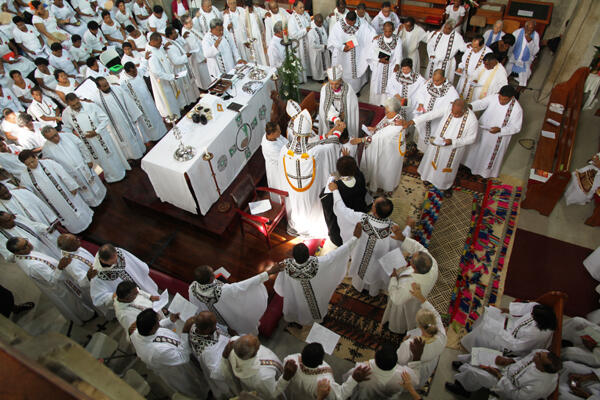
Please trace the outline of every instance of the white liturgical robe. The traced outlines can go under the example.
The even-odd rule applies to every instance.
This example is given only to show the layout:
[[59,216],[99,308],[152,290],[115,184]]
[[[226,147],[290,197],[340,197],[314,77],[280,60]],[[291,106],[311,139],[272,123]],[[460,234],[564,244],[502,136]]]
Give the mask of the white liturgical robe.
[[[514,98],[504,105],[500,104],[498,94],[493,94],[471,103],[473,111],[485,110],[479,119],[479,133],[476,140],[467,150],[463,164],[471,169],[471,173],[485,178],[498,177],[500,172],[504,155],[509,145],[512,136],[520,132],[522,123],[523,111],[518,101]],[[492,133],[488,130],[494,127],[500,128],[500,132]]]
[[207,284],[201,284],[195,281],[190,284],[188,297],[191,302],[198,307],[200,311],[210,311],[214,313],[219,323],[225,325],[241,334],[258,334],[259,321],[266,309],[268,296],[264,283],[270,278],[265,271],[253,277],[239,282],[226,284],[216,279]]
[[188,50],[192,55],[189,60],[189,67],[193,70],[193,74],[196,86],[205,90],[208,89],[212,81],[208,70],[207,61],[202,48],[202,43],[203,35],[194,28],[190,29],[183,27],[182,30],[182,36],[185,40]]
[[[393,77],[395,68],[399,66],[403,58],[401,41],[393,34],[388,39],[384,36],[380,36],[372,41],[370,50],[367,54],[369,65],[371,69],[371,78],[369,103],[378,106],[383,105],[386,99],[393,95],[387,91],[388,87],[388,83]],[[380,56],[387,56],[387,63],[381,62]]]
[[329,302],[336,288],[345,276],[350,254],[355,245],[357,239],[354,237],[341,246],[323,256],[316,257],[312,256],[303,264],[299,264],[292,258],[286,259],[281,262],[285,265],[285,270],[279,273],[274,285],[274,291],[284,298],[283,313],[286,321],[298,323],[302,325],[309,325],[313,322],[321,322],[327,313]]
[[435,69],[440,69],[444,70],[444,75],[450,82],[454,81],[456,66],[455,55],[460,51],[465,51],[466,49],[463,38],[459,32],[454,31],[447,35],[442,31],[438,31],[432,33],[427,42],[427,51],[429,58],[429,63],[427,67],[426,78],[431,78]]
[[383,30],[385,22],[392,22],[394,26],[394,31],[398,28],[400,24],[400,20],[397,14],[392,10],[386,17],[381,10],[373,19],[371,23],[376,33],[379,35],[383,34]]
[[[62,113],[64,127],[70,130],[81,139],[94,162],[98,164],[102,169],[104,173],[104,179],[109,183],[120,181],[125,177],[126,171],[131,169],[120,148],[116,145],[107,129],[109,125],[109,119],[105,112],[96,104],[82,101],[81,103],[82,107],[80,111],[74,111],[71,107],[67,107]],[[97,136],[86,138],[87,131],[95,131]]]
[[47,225],[51,225],[58,220],[58,216],[39,198],[29,190],[24,188],[15,188],[10,190],[11,198],[7,200],[0,199],[0,210],[5,211],[30,220],[36,222]]
[[216,18],[223,19],[222,13],[213,5],[209,12],[205,12],[201,7],[198,11],[198,16],[194,16],[193,21],[194,27],[199,30],[202,34],[207,35],[210,31],[210,21]]
[[583,345],[582,337],[586,335],[597,337],[600,333],[600,326],[581,317],[575,317],[564,320],[562,330],[562,339],[574,344],[570,347],[563,347],[561,350],[561,359],[568,360],[587,365],[596,368],[600,367],[600,348],[597,344],[591,351]]
[[532,63],[540,49],[540,35],[535,31],[533,31],[531,40],[527,41],[524,28],[520,28],[511,33],[515,38],[515,43],[509,50],[508,54],[509,58],[506,67],[507,74],[516,73],[519,86],[527,86],[527,83],[532,72],[531,67]]
[[336,382],[333,375],[333,371],[327,362],[323,361],[318,367],[310,368],[304,365],[301,360],[301,353],[288,355],[283,361],[284,365],[289,360],[294,361],[298,367],[296,373],[292,378],[286,389],[286,396],[287,400],[300,400],[316,398],[318,381],[325,379],[329,381],[331,389],[329,394],[325,399],[334,400],[343,400],[348,398],[357,385],[357,383],[351,376],[341,385]]
[[148,66],[153,94],[155,98],[156,106],[163,118],[173,115],[179,117],[181,108],[179,97],[183,95],[176,84],[174,67],[163,47],[157,48],[149,46],[151,55],[148,61]]
[[368,289],[371,296],[376,296],[380,290],[387,288],[390,278],[379,263],[379,259],[391,251],[401,246],[402,242],[396,240],[391,237],[393,221],[386,219],[380,219],[372,215],[354,211],[345,205],[337,189],[333,192],[334,200],[334,210],[343,240],[348,241],[355,225],[361,221],[363,228],[363,232],[352,253],[349,274],[352,278],[352,283],[355,289],[360,292],[364,289]]
[[60,251],[57,246],[57,239],[59,235],[58,231],[48,232],[49,226],[43,223],[33,221],[17,214],[12,228],[0,228],[0,253],[8,260],[12,253],[6,248],[7,241],[12,237],[21,237],[27,239],[33,246],[35,251],[43,253],[56,258],[60,258]]
[[441,118],[436,132],[432,132],[432,138],[436,140],[452,139],[452,145],[441,145],[430,144],[427,148],[418,169],[421,179],[431,183],[440,190],[447,190],[453,185],[459,166],[462,161],[468,145],[472,144],[477,137],[478,121],[474,113],[467,109],[462,117],[455,118],[452,113],[452,103],[446,109],[440,108],[414,118],[415,123],[420,122]]
[[[372,28],[357,20],[354,25],[347,24],[345,20],[342,20],[333,27],[328,40],[328,47],[332,54],[332,65],[341,65],[343,69],[343,77],[344,81],[351,85],[354,92],[359,92],[362,87],[366,82],[366,72],[368,65],[367,57],[371,48],[374,32]],[[348,51],[344,53],[344,48],[350,41],[355,45]]]
[[413,65],[412,70],[420,74],[420,63],[419,46],[421,42],[427,43],[429,35],[423,28],[417,25],[414,25],[412,31],[407,31],[404,25],[398,34],[398,35],[402,42],[403,57],[412,59]]
[[[21,183],[26,187],[39,196],[58,216],[62,225],[72,233],[79,233],[86,229],[92,222],[93,212],[85,202],[79,193],[82,188],[79,185],[65,170],[61,165],[49,159],[38,160],[38,166],[33,170],[29,169],[21,175]],[[70,192],[74,190],[79,191],[74,195]]]
[[[268,187],[276,189],[283,190],[284,186],[282,179],[281,171],[279,170],[281,149],[288,143],[287,139],[280,135],[276,140],[272,141],[268,140],[265,134],[261,142],[262,153],[265,160],[265,165]],[[271,198],[275,198],[279,201],[279,195]]]
[[[249,59],[248,54],[248,48],[244,45],[248,40],[248,34],[244,19],[244,11],[240,3],[240,7],[236,7],[235,12],[228,8],[227,10],[223,12],[223,23],[224,29],[227,29],[231,35],[241,58],[245,59]],[[231,24],[231,30],[229,27]]]
[[473,80],[465,85],[470,87],[465,91],[464,97],[467,102],[471,102],[482,99],[487,96],[498,93],[502,87],[508,84],[506,69],[498,62],[495,67],[489,70],[482,64],[474,73]]
[[323,26],[319,27],[313,21],[311,24],[311,30],[307,33],[308,46],[308,50],[312,75],[312,80],[322,80],[327,79],[326,71],[331,65],[331,58],[329,50],[327,48],[328,36],[327,31]]
[[[600,168],[590,162],[591,163],[574,171],[567,187],[564,195],[567,206],[573,204],[583,205],[591,201],[594,195],[600,187]],[[595,156],[600,158],[600,152]]]
[[[138,293],[134,300],[130,302],[120,302],[116,296],[113,300],[113,306],[116,318],[126,333],[126,337],[129,337],[129,329],[134,322],[135,324],[138,314],[147,309],[153,307],[153,301],[150,299],[151,295],[144,291],[138,289]],[[164,317],[161,311],[157,312],[161,323]],[[161,324],[169,323],[167,321]]]
[[186,43],[183,37],[179,36],[174,40],[166,40],[165,47],[169,42],[170,44],[167,49],[167,54],[174,67],[174,70],[177,75],[184,75],[176,78],[175,81],[183,96],[179,98],[181,107],[194,103],[198,100],[200,93],[195,84],[195,78],[194,71],[191,66],[191,57],[187,57]]
[[312,75],[309,50],[308,33],[307,28],[311,28],[311,20],[309,15],[306,11],[301,15],[294,11],[288,18],[288,24],[287,26],[290,39],[298,40],[298,46],[296,51],[296,55],[299,59],[303,69],[300,76],[301,83],[306,82],[307,78]]
[[42,292],[48,297],[61,313],[66,318],[79,325],[90,319],[94,316],[94,310],[88,307],[82,300],[82,290],[72,281],[67,273],[58,269],[58,260],[45,254],[38,252],[34,249],[30,254],[24,255],[15,255],[17,265],[31,278]]
[[462,59],[457,68],[463,70],[458,81],[456,88],[461,98],[467,99],[470,87],[471,87],[470,82],[477,79],[476,72],[480,66],[483,66],[483,57],[492,50],[485,46],[481,47],[478,52],[474,52],[471,44],[466,44],[466,52],[462,55]]
[[189,344],[193,354],[198,361],[214,397],[218,400],[224,400],[229,399],[234,396],[232,390],[228,387],[223,373],[221,367],[222,354],[230,339],[229,335],[221,330],[217,327],[213,334],[207,335],[201,334],[196,331],[196,325],[192,324],[188,336]]
[[90,303],[93,307],[93,302],[89,293],[90,282],[87,277],[88,270],[93,269],[94,256],[81,246],[76,251],[72,252],[61,250],[61,257],[70,259],[71,260],[65,269],[77,282],[80,287],[87,288],[87,294],[90,299]]
[[[562,367],[559,379],[559,400],[580,400],[582,397],[575,395],[571,390],[570,383],[572,379],[569,378],[571,374],[578,374],[582,375],[593,374],[595,379],[593,381],[589,381],[585,384],[585,390],[592,395],[586,399],[591,400],[600,400],[600,368],[591,368],[585,365],[576,363],[571,361],[563,361]],[[561,357],[562,355],[562,349],[561,351]]]
[[143,136],[143,141],[159,141],[167,132],[166,127],[157,108],[152,96],[143,78],[139,74],[133,77],[123,70],[120,77],[121,87],[130,95],[136,106],[142,112],[137,121],[137,125]]
[[421,307],[421,303],[410,294],[410,290],[413,282],[420,284],[422,294],[426,297],[430,292],[438,279],[438,266],[437,262],[425,247],[415,240],[406,237],[401,247],[401,251],[406,255],[413,255],[420,252],[425,253],[431,258],[432,262],[431,268],[426,274],[421,274],[414,272],[410,276],[392,277],[388,288],[389,297],[387,306],[381,323],[389,322],[389,328],[392,332],[403,333],[416,327],[415,317],[417,312]]
[[396,365],[392,370],[383,370],[378,367],[374,359],[365,362],[357,363],[355,368],[353,368],[344,375],[344,378],[351,375],[354,371],[356,367],[363,366],[369,366],[371,373],[368,380],[361,382],[357,385],[349,399],[354,400],[389,399],[398,400],[404,390],[402,385],[403,381],[402,374],[405,372],[409,374],[411,381],[415,385],[418,380],[418,369],[414,370],[408,366],[400,365]]
[[250,44],[251,48],[247,50],[248,57],[247,61],[251,61],[252,53],[252,49],[254,52],[254,62],[260,65],[269,65],[265,51],[266,51],[267,42],[265,42],[265,29],[263,21],[257,9],[254,7],[251,13],[248,7],[245,7],[240,14],[241,20],[248,37],[249,37],[255,40]]
[[55,161],[61,165],[77,183],[80,188],[80,193],[85,202],[91,207],[95,207],[101,204],[106,194],[106,188],[94,170],[87,165],[92,162],[91,156],[80,139],[74,135],[68,132],[61,132],[59,135],[60,141],[57,143],[47,140],[42,149],[44,157]]
[[283,39],[277,36],[273,36],[270,41],[268,47],[267,51],[267,55],[269,60],[269,65],[274,68],[280,68],[285,58],[286,54],[285,46],[282,45],[282,41]]
[[205,35],[202,42],[202,48],[207,60],[209,72],[213,80],[219,78],[222,74],[226,73],[235,67],[236,64],[242,59],[239,53],[231,35],[225,30],[217,47],[215,47],[215,43],[219,38],[210,32]]
[[[391,96],[398,95],[404,99],[405,99],[405,104],[400,113],[404,120],[409,121],[413,118],[414,114],[416,94],[420,91],[425,82],[424,78],[419,74],[415,72],[411,72],[408,74],[404,74],[400,69],[389,78],[387,92]],[[414,67],[412,71],[416,71]]]
[[[331,128],[330,123],[331,119],[330,116],[333,115],[340,118],[346,123],[346,127],[348,131],[349,138],[354,138],[358,137],[359,131],[359,113],[358,98],[352,88],[348,83],[344,82],[338,92],[333,91],[329,82],[321,87],[319,102],[319,135],[325,135]],[[336,158],[333,165],[335,166]]]
[[520,355],[524,355],[537,348],[547,348],[552,339],[553,331],[549,330],[540,330],[532,315],[533,308],[538,304],[534,302],[524,303],[512,302],[509,306],[509,314],[503,313],[495,307],[486,307],[484,313],[475,323],[472,330],[460,342],[469,352],[474,347],[482,347],[494,349]]
[[277,14],[275,14],[269,9],[270,16],[264,19],[265,29],[265,39],[268,44],[274,35],[273,29],[276,23],[280,21],[282,22],[282,27],[286,26],[289,13],[282,8],[279,8]]
[[331,15],[326,19],[328,19],[329,35],[332,32],[334,27],[339,21],[344,20],[347,14],[350,10],[346,8],[345,8],[343,12],[340,12],[336,6],[333,11],[332,15]]

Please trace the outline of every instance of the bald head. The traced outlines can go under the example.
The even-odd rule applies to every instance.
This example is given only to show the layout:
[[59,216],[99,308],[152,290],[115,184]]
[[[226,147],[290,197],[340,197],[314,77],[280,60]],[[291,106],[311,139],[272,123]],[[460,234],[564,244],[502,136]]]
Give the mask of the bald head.
[[217,320],[215,315],[209,311],[205,311],[198,314],[195,319],[196,330],[201,334],[212,334],[216,329]]
[[99,259],[102,263],[111,265],[112,264],[116,263],[117,256],[116,252],[116,248],[111,244],[104,244],[99,248],[98,253]]
[[445,81],[444,70],[440,69],[436,69],[433,74],[432,76],[432,80],[435,85],[438,86],[444,83]]
[[454,117],[462,117],[467,109],[466,103],[464,99],[458,98],[452,104],[452,113]]
[[78,238],[74,235],[69,233],[65,233],[60,235],[57,240],[57,244],[60,249],[69,252],[73,252],[77,250],[80,246],[80,242]]
[[195,281],[196,281],[201,284],[206,284],[211,283],[214,279],[214,274],[213,269],[209,266],[207,265],[203,265],[198,267],[194,270],[194,275]]
[[253,358],[256,354],[260,346],[260,342],[256,336],[248,334],[241,337],[235,341],[233,345],[233,349],[238,357],[243,360],[247,360]]

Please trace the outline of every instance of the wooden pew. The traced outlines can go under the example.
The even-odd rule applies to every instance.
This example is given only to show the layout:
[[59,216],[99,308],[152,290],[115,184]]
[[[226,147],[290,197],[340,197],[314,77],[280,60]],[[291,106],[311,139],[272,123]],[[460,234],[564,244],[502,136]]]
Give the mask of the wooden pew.
[[411,16],[418,22],[431,25],[438,26],[442,25],[446,4],[446,0],[419,0],[424,5],[418,6],[410,4],[406,4],[401,0],[399,0],[399,4],[397,7],[397,12],[399,16],[406,17]]
[[[525,200],[521,204],[522,208],[538,210],[542,215],[548,216],[562,196],[571,177],[569,170],[571,161],[577,126],[581,110],[584,84],[589,72],[589,68],[585,67],[577,70],[567,82],[560,83],[554,87],[551,93],[543,123],[542,130],[553,133],[555,138],[548,138],[540,134],[534,159],[531,168],[535,174],[542,176],[552,174],[545,184],[531,179],[528,186]],[[550,106],[553,102],[563,105],[564,109],[562,114],[551,111]],[[548,118],[558,122],[558,126],[549,123]]]
[[381,2],[370,1],[354,0],[347,0],[347,8],[351,10],[356,10],[357,6],[361,3],[365,3],[366,12],[372,17],[374,17],[378,14],[382,7],[381,6]]

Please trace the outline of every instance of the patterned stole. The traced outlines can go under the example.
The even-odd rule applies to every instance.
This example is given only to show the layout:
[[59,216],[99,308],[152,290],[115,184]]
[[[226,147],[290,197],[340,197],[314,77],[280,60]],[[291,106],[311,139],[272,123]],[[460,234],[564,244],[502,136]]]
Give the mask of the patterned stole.
[[270,366],[275,367],[280,374],[283,373],[283,366],[278,362],[274,360],[266,359],[259,359],[259,362],[261,366]]
[[[355,25],[349,25],[342,19],[341,24],[342,29],[346,34],[353,35],[359,30],[360,26],[360,19],[357,19]],[[356,47],[353,47],[350,51],[352,75],[353,80],[358,78],[357,73],[357,64],[356,51]]]
[[102,280],[113,281],[119,278],[124,281],[128,281],[135,282],[126,270],[126,266],[124,258],[121,250],[117,249],[117,261],[116,265],[109,270],[101,271],[98,272],[97,277]]
[[61,251],[63,257],[71,259],[75,259],[80,261],[86,265],[89,269],[93,269],[93,262],[91,262],[85,258],[81,256],[74,253],[68,252],[64,251]]
[[287,274],[293,279],[299,281],[304,293],[304,295],[313,319],[318,320],[322,320],[322,315],[319,309],[315,294],[310,280],[316,276],[319,266],[317,257],[310,257],[308,261],[303,264],[298,264],[291,258],[283,261]]
[[190,346],[196,356],[200,356],[207,347],[211,347],[218,343],[221,335],[228,337],[230,336],[216,328],[215,332],[211,335],[205,335],[197,333],[195,323],[190,330],[188,337]]
[[507,374],[507,377],[515,387],[518,387],[518,380],[522,374],[528,367],[534,363],[534,359],[532,359],[526,363],[524,363],[518,368],[513,372]]
[[[453,149],[448,160],[446,167],[441,171],[445,173],[448,172],[452,172],[451,166],[454,159],[455,155],[457,149]],[[463,116],[461,122],[458,135],[457,135],[456,139],[462,137],[466,123],[469,114],[467,110]],[[454,117],[451,112],[445,122],[439,137],[444,138],[447,129],[450,123]],[[435,170],[437,170],[437,163],[439,156],[440,146],[436,146],[436,151],[432,165]]]
[[[498,154],[499,148],[501,144],[503,138],[502,136],[498,136],[489,162],[487,168],[488,170],[492,168]],[[515,104],[517,99],[513,98],[510,103],[504,118],[502,125],[504,128],[508,123]]]
[[159,335],[155,337],[152,342],[155,343],[167,343],[172,345],[176,347],[178,347],[180,343],[181,342],[177,340],[166,336],[163,336]]
[[[467,93],[467,99],[466,97],[467,102],[471,102],[472,94],[474,89],[473,85],[469,82],[468,78],[468,74],[470,59],[473,53],[474,52],[470,51],[466,59],[465,63],[465,67],[463,71],[465,78],[464,84],[460,94],[460,98],[464,98],[465,89],[469,86],[469,89]],[[476,71],[478,67],[482,64],[485,53],[482,48],[482,53],[478,60],[474,70]]]
[[[98,157],[85,134],[79,124],[77,120],[77,115],[72,115],[72,121],[74,126],[79,135],[78,135],[85,145],[94,160],[98,160]],[[107,155],[111,154],[109,150],[101,135],[97,134],[96,136],[103,149]],[[94,125],[90,115],[88,113],[88,118],[91,126],[94,131],[96,129]]]
[[144,120],[144,122],[148,129],[152,129],[153,126],[148,118],[145,113],[145,111],[136,93],[131,84],[129,79],[125,79],[125,82],[128,89],[136,105],[141,112]]
[[520,330],[525,327],[529,325],[534,321],[533,317],[529,317],[531,318],[528,318],[524,321],[520,323],[517,327],[514,328],[511,334],[514,338],[517,338],[518,335]]
[[[401,85],[401,97],[408,100],[408,90],[409,86],[413,84],[417,81],[418,77],[418,73],[412,72],[409,75],[409,77],[405,77],[400,68],[396,73],[396,79]],[[401,111],[402,119],[408,119],[406,107],[402,107]]]
[[[19,222],[15,221],[15,227],[19,228],[25,231],[29,234],[34,237],[41,242],[42,242],[42,240],[37,233],[25,225],[24,225]],[[8,239],[14,237],[7,232],[3,229],[0,229],[0,233]]]
[[[39,166],[54,186],[56,190],[60,193],[63,198],[76,214],[77,213],[77,209],[71,201],[68,195],[64,191],[62,187],[56,180],[52,174],[48,172],[41,161],[39,161]],[[32,182],[32,183],[45,202],[55,213],[61,220],[65,219],[49,200],[47,196],[41,189],[31,169],[28,168],[27,171]]]
[[[447,80],[442,85],[440,89],[436,88],[431,78],[426,85],[427,92],[430,96],[430,98],[425,111],[427,112],[432,111],[437,99],[442,97],[446,95],[451,85]],[[425,137],[424,139],[425,143],[428,143],[431,136],[431,121],[427,121],[425,124]]]
[[[384,41],[384,36],[380,36],[378,40],[378,45],[379,49],[386,51],[390,53],[390,61],[391,61],[393,53],[398,43],[396,35],[392,35],[392,40],[389,45]],[[380,93],[385,93],[389,76],[389,69],[390,63],[384,64],[383,69],[383,73],[380,90]]]
[[[455,32],[453,31],[449,36],[448,47],[447,45],[446,53],[443,60],[441,68],[445,71],[446,67],[447,64],[450,58],[452,48],[455,37]],[[437,36],[434,48],[434,53],[437,49],[437,47],[443,35],[443,32],[439,32],[438,36]],[[431,67],[428,76],[430,78],[432,78],[434,70],[434,65],[435,64],[431,63]]]
[[[27,255],[15,255],[15,257],[19,259],[32,260],[38,261],[44,264],[50,268],[54,271],[57,267],[48,260],[33,256]],[[80,289],[70,280],[66,279],[64,282],[68,289],[70,289],[77,297],[81,297],[82,293]]]
[[[222,292],[222,287],[224,283],[220,281],[215,279],[212,283],[206,284],[201,284],[197,282],[193,282],[191,285],[192,293],[196,298],[206,305],[209,310],[214,313],[216,317],[218,322],[223,325],[228,325],[224,318],[217,309],[215,305],[220,299]],[[208,292],[210,294],[202,294],[204,293]]]
[[[99,91],[101,101],[104,108],[118,137],[120,142],[126,142],[120,131],[120,125],[116,123],[113,117],[110,109],[107,105],[106,101],[104,97],[104,92]],[[129,114],[121,103],[114,91],[111,88],[110,94],[114,99],[121,112],[124,116],[128,122],[130,128],[135,130],[134,125],[130,118]]]
[[[220,51],[219,51],[216,57],[219,70],[221,74],[228,72],[226,71],[224,61]],[[218,40],[218,37],[215,35],[211,33],[211,36],[214,41],[213,44]],[[222,40],[225,39],[223,34],[222,39]]]
[[317,375],[326,374],[328,373],[333,374],[333,370],[329,367],[313,368],[309,368],[305,366],[300,362],[299,364],[301,370],[303,374],[308,375]]
[[183,56],[186,56],[186,57],[188,61],[182,66],[187,69],[190,77],[193,83],[195,80],[195,76],[192,68],[189,67],[189,58],[187,58],[187,52],[185,50],[176,40],[171,40],[171,43],[177,47],[177,48]]
[[[319,39],[319,44],[324,46],[323,37],[319,27],[315,26],[315,30]],[[322,60],[322,67],[324,70],[327,66],[326,67],[326,62],[325,51],[327,51],[327,49],[324,49],[326,50],[320,52]]]
[[[371,260],[377,240],[387,238],[391,233],[392,222],[388,219],[383,220],[375,217],[372,215],[366,214],[362,217],[361,222],[363,227],[363,231],[368,237],[366,245],[359,267],[358,274],[361,279],[363,280]],[[372,225],[370,219],[380,222],[388,223],[386,227],[381,228],[377,228]]]
[[[334,92],[329,83],[327,83],[327,87],[325,95],[325,119],[327,119],[327,115],[329,110],[333,103],[336,98],[340,98],[341,102],[341,110],[337,110],[341,113],[344,112],[344,119],[346,119],[347,101],[347,97],[349,86],[346,82],[342,82],[341,95],[338,95]],[[331,122],[330,127],[331,129]]]
[[[303,57],[305,62],[307,62],[311,59],[309,57],[308,46],[308,42],[305,34],[300,40],[301,44],[303,48],[304,57]],[[307,25],[305,25],[305,21],[304,20],[299,14],[294,11],[293,15],[298,25],[299,29],[304,29],[305,32],[307,27]]]

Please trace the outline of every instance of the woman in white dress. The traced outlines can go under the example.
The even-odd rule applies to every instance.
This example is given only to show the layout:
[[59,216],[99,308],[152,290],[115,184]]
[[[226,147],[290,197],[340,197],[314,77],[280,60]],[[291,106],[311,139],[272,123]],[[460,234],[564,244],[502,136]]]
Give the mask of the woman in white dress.
[[114,13],[114,20],[120,24],[124,28],[130,25],[136,27],[138,26],[133,16],[131,11],[126,7],[126,3],[122,0],[118,0],[116,3],[117,9]]
[[52,6],[50,7],[50,11],[57,20],[58,26],[72,34],[83,35],[87,29],[86,24],[82,24],[80,20],[77,18],[77,14],[69,3],[63,0],[54,0]]
[[411,343],[415,340],[421,340],[425,342],[424,349],[420,361],[420,378],[418,384],[414,384],[415,388],[419,388],[423,386],[436,368],[440,355],[446,346],[447,338],[443,323],[439,314],[431,304],[427,301],[423,295],[419,284],[413,282],[411,291],[411,295],[421,302],[421,307],[416,316],[417,328],[407,332],[407,334],[397,351],[399,365],[407,365],[412,359],[412,354],[410,348]]
[[58,69],[54,71],[54,75],[57,82],[56,87],[56,93],[60,98],[62,102],[66,104],[66,97],[69,93],[73,93],[77,87],[77,82],[73,79],[68,77],[68,75],[62,70]]
[[31,2],[31,6],[35,9],[35,14],[32,19],[32,23],[42,36],[48,47],[53,43],[57,42],[61,43],[68,48],[70,45],[70,34],[66,31],[58,27],[58,24],[56,19],[41,2],[35,0]]
[[57,101],[62,105],[65,106],[56,92],[56,88],[57,82],[54,76],[54,67],[50,66],[48,59],[39,57],[34,60],[36,66],[36,70],[34,71],[34,75],[37,85],[41,87],[43,91],[44,95],[48,96]]

